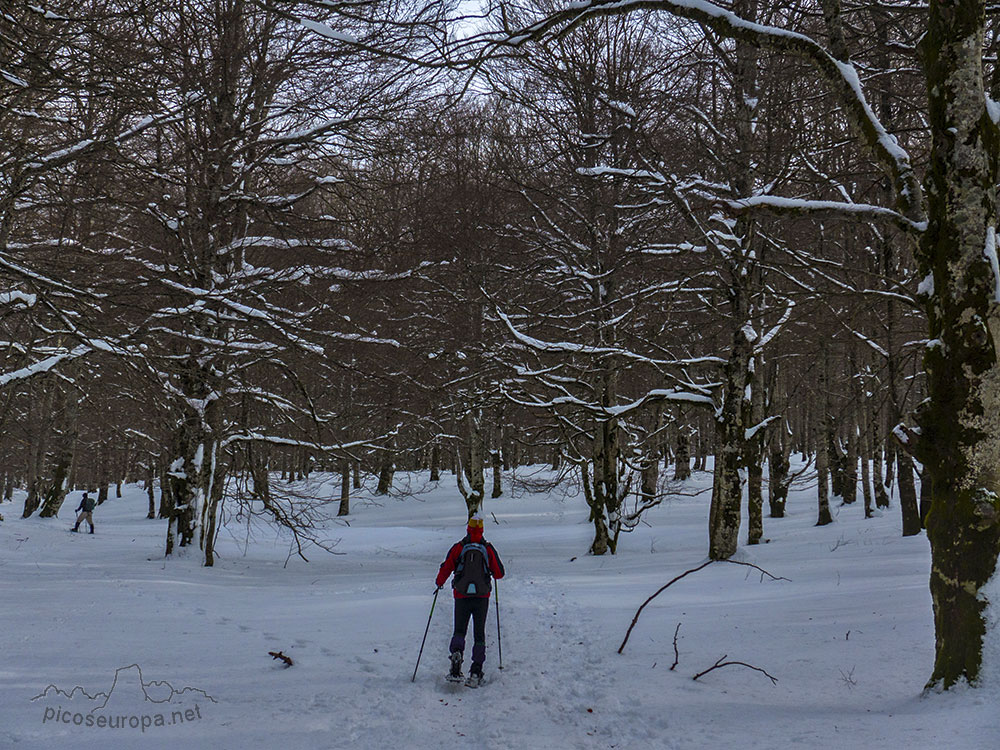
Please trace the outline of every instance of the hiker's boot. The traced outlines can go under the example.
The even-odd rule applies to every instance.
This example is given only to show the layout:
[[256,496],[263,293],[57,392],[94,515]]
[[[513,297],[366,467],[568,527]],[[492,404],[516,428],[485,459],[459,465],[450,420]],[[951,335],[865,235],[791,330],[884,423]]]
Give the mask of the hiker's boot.
[[463,653],[460,651],[453,651],[450,656],[450,663],[451,663],[449,675],[450,678],[459,679],[462,675],[462,669]]

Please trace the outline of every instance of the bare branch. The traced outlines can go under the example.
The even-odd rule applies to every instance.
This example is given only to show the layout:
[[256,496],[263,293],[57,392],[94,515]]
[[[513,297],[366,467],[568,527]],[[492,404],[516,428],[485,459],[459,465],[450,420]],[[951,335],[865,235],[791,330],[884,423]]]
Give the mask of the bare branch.
[[670,668],[670,671],[672,671],[678,666],[679,662],[679,654],[677,642],[678,642],[678,633],[682,623],[678,623],[673,637],[674,659],[673,663]]
[[887,131],[866,100],[857,71],[852,63],[839,60],[818,42],[809,36],[777,27],[750,22],[732,12],[704,0],[586,0],[572,4],[569,8],[551,14],[537,23],[527,27],[501,41],[504,45],[521,46],[527,42],[562,36],[589,20],[603,16],[619,15],[642,9],[660,10],[701,24],[724,36],[743,41],[754,46],[796,56],[805,60],[830,83],[844,106],[844,112],[881,165],[893,179],[896,201],[900,212],[911,224],[911,230],[921,225],[925,219],[920,181],[913,168],[909,155]]
[[740,661],[724,661],[727,655],[723,655],[714,665],[705,670],[694,675],[692,679],[695,680],[716,669],[727,666],[736,665],[743,666],[762,673],[771,680],[773,685],[777,685],[777,679],[771,675],[765,670],[759,667]]
[[644,608],[654,599],[660,594],[672,585],[690,574],[701,570],[714,562],[722,562],[734,564],[752,568],[761,572],[761,581],[765,576],[773,580],[781,580],[790,581],[790,579],[774,575],[754,564],[740,561],[730,560],[721,560],[719,561],[709,560],[694,568],[686,571],[680,574],[659,589],[642,603],[636,613],[618,650],[619,654],[623,653],[624,648]]

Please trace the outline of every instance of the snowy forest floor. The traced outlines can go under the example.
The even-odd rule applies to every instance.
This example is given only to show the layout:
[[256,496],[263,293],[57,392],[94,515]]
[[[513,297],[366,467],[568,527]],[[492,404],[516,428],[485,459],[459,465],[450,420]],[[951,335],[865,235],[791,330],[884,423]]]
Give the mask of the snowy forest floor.
[[[678,748],[995,748],[1000,746],[1000,694],[991,688],[921,695],[933,660],[933,628],[928,587],[929,551],[925,536],[901,538],[898,507],[865,521],[861,502],[838,508],[834,524],[816,528],[815,487],[792,491],[786,519],[764,519],[767,544],[741,548],[738,558],[791,580],[767,581],[750,568],[715,563],[673,585],[646,608],[622,656],[615,653],[638,606],[669,579],[706,561],[708,493],[670,498],[646,516],[649,523],[622,537],[618,556],[587,556],[592,533],[583,498],[562,493],[514,493],[486,503],[487,535],[503,557],[508,575],[499,585],[504,670],[497,670],[496,613],[490,610],[485,684],[477,691],[444,682],[453,611],[450,596],[440,596],[415,684],[410,681],[432,600],[433,578],[449,546],[464,533],[464,505],[449,474],[438,486],[421,475],[399,475],[418,495],[375,498],[364,492],[355,497],[349,527],[331,518],[323,530],[338,554],[308,550],[309,564],[290,554],[288,536],[257,526],[247,547],[247,525],[232,518],[219,536],[217,567],[204,569],[195,553],[164,561],[164,522],[145,520],[146,495],[135,485],[95,510],[96,535],[68,533],[80,493],[72,493],[58,520],[19,519],[22,497],[0,507],[6,519],[0,526],[0,747],[5,748],[277,748]],[[299,488],[337,497],[340,480],[315,475]],[[691,680],[723,656],[760,667],[778,680],[738,665]],[[100,715],[120,716],[124,729],[86,725]],[[684,488],[689,491],[710,486],[710,474],[698,473]],[[296,662],[288,669],[267,655],[280,650]],[[677,623],[679,664],[671,672]]]

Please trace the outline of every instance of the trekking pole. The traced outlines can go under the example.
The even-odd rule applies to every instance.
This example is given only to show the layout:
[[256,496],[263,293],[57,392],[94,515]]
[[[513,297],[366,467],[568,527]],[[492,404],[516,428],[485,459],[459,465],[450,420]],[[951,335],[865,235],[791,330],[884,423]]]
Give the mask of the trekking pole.
[[434,593],[432,604],[427,624],[419,652],[417,661],[411,681],[414,683],[415,679],[426,640],[437,599],[440,588],[437,588]]
[[495,592],[496,596],[495,600],[497,621],[497,628],[498,650],[499,664],[498,669],[503,670],[502,653],[502,646],[500,624],[499,595],[498,581],[495,584]]

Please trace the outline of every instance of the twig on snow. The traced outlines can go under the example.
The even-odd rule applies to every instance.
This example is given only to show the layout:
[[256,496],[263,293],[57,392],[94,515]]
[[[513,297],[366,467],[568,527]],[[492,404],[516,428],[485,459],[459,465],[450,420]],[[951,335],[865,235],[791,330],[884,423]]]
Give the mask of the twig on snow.
[[679,630],[682,624],[679,622],[676,627],[673,639],[673,647],[675,656],[674,661],[670,669],[671,672],[678,666],[679,662],[679,654],[678,647],[677,643]]
[[721,562],[749,567],[759,571],[761,574],[761,582],[766,577],[773,581],[783,580],[784,581],[790,581],[792,580],[781,576],[776,576],[764,569],[752,563],[727,559],[718,561]]
[[724,655],[712,666],[705,670],[694,675],[692,679],[695,680],[714,670],[725,666],[736,665],[743,666],[762,673],[771,680],[775,686],[778,680],[763,669],[747,663],[739,661],[724,661],[728,655]]

